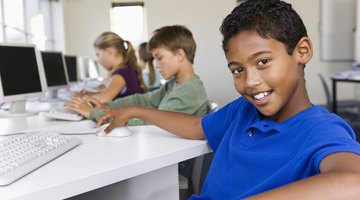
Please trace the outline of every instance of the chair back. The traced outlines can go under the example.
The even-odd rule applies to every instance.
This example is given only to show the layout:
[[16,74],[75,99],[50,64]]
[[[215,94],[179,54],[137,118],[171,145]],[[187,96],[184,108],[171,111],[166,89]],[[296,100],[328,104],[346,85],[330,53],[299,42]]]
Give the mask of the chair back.
[[209,100],[208,101],[208,106],[207,104],[208,109],[208,113],[212,113],[217,111],[219,108],[218,104],[213,101]]
[[318,75],[320,79],[321,83],[323,87],[324,92],[326,99],[326,108],[330,111],[332,111],[332,107],[331,104],[332,106],[330,91],[328,86],[323,76],[321,75],[323,74],[318,73]]

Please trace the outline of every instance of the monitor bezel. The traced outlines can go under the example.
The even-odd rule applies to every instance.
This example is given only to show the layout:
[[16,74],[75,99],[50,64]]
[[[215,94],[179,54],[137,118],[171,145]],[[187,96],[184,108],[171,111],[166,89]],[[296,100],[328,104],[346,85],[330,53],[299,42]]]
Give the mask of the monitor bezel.
[[77,55],[65,54],[64,55],[65,65],[66,63],[66,57],[71,57],[75,58],[76,62],[76,81],[70,81],[68,72],[67,70],[68,78],[69,83],[76,83],[80,81],[79,70],[79,64],[78,57]]
[[47,90],[47,85],[45,73],[40,52],[34,44],[29,44],[9,43],[0,43],[0,46],[17,47],[22,48],[20,47],[33,48],[36,58],[37,66],[40,79],[41,89],[41,91],[25,93],[21,94],[8,95],[4,95],[3,84],[2,86],[1,76],[1,72],[0,75],[0,102],[3,103],[19,101],[25,101],[31,98],[40,97],[44,95]]
[[[42,60],[42,53],[51,53],[60,54],[62,59],[64,71],[65,72],[66,84],[51,86],[48,85],[46,80],[47,90],[49,91],[56,90],[69,87],[70,83],[69,81],[67,69],[65,60],[64,55],[61,51],[53,51],[43,50],[45,51],[40,51],[40,55]],[[45,65],[43,63],[43,65],[45,76],[46,77],[45,69]]]
[[89,79],[88,72],[88,68],[89,58],[85,56],[79,56],[79,77],[80,81],[85,81]]
[[[79,75],[80,81],[85,81],[92,80],[96,79],[100,77],[99,67],[100,66],[96,65],[96,60],[85,56],[80,56],[78,57],[79,71]],[[91,70],[95,71],[96,76],[91,76]],[[90,66],[91,65],[93,66]]]

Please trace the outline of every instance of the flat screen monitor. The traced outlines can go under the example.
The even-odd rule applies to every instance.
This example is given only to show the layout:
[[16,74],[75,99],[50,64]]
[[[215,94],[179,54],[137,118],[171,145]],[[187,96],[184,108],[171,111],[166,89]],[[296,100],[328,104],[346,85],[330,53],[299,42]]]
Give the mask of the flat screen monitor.
[[79,80],[78,72],[77,57],[73,55],[67,55],[63,56],[65,57],[66,66],[69,80],[69,82],[78,82]]
[[47,89],[43,65],[40,53],[34,45],[18,44],[6,44],[2,43],[0,46],[0,102],[5,103],[9,102],[11,103],[9,111],[5,111],[0,113],[1,116],[24,116],[34,114],[34,113],[26,111],[26,100],[30,98],[39,97],[45,93]]
[[110,72],[105,69],[99,62],[100,61],[95,61],[95,65],[96,63],[97,68],[99,71],[99,75],[101,78],[105,78],[108,77]]
[[49,90],[54,90],[66,87],[68,86],[68,78],[67,71],[63,54],[60,52],[58,52],[42,51],[41,53],[46,77],[47,85]]
[[89,59],[89,71],[88,69],[89,74],[90,75],[88,75],[90,79],[97,79],[100,75],[99,69],[97,63],[94,59]]
[[94,60],[87,57],[80,57],[79,59],[79,63],[80,79],[83,81],[85,81],[98,78],[100,73]]

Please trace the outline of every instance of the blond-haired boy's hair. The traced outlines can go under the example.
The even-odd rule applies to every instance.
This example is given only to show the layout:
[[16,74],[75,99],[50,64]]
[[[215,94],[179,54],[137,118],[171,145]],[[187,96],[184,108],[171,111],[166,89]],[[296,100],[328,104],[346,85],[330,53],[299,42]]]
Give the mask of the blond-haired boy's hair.
[[192,34],[190,30],[188,30],[185,26],[179,25],[175,25],[171,26],[165,26],[158,29],[153,32],[153,36],[152,37],[148,43],[148,47],[150,51],[156,48],[163,48],[167,49],[172,52],[175,52],[179,49],[183,49],[189,62],[194,63],[195,54],[196,48],[196,44]]

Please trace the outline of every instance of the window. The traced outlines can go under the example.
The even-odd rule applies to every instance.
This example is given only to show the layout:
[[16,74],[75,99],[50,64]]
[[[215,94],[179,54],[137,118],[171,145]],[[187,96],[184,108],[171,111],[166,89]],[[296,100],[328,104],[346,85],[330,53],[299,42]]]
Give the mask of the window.
[[3,10],[4,24],[5,24],[4,28],[5,38],[7,42],[17,42],[24,43],[25,41],[25,35],[23,32],[25,31],[24,18],[24,7],[23,0],[3,0]]
[[140,2],[136,2],[132,3],[112,3],[111,18],[110,16],[111,22],[111,30],[121,36],[125,40],[130,41],[133,45],[135,47],[141,43],[144,39],[144,3]]
[[53,4],[60,3],[52,0],[0,0],[0,42],[19,43],[27,43],[36,44],[37,48],[41,50],[54,50],[55,45],[55,41],[53,38],[53,19],[52,15],[53,11]]

